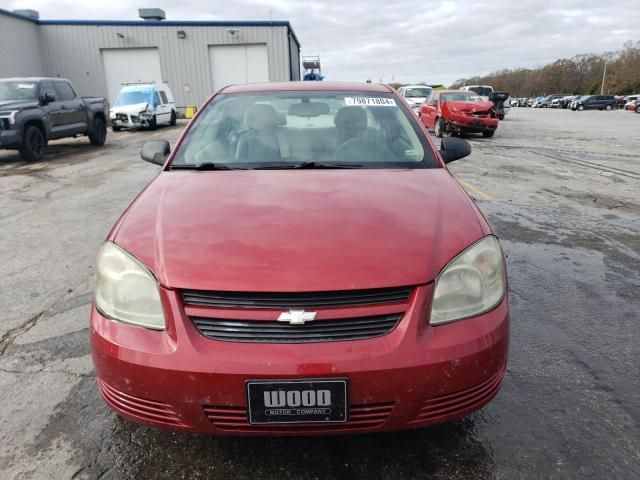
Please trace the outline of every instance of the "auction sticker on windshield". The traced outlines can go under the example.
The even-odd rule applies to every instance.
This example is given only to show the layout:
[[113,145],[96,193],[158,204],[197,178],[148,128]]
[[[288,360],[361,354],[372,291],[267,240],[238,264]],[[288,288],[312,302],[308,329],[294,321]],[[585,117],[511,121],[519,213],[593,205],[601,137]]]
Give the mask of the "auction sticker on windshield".
[[344,98],[346,106],[395,106],[397,105],[394,99],[390,98],[359,97],[346,97]]

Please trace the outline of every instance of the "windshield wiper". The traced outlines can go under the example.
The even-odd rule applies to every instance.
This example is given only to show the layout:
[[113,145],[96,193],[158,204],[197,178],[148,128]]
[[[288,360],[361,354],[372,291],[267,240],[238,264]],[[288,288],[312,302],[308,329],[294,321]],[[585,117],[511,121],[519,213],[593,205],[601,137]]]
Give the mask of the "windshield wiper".
[[206,162],[198,164],[170,164],[170,170],[197,170],[202,171],[225,170],[248,170],[245,168],[238,167],[234,167],[227,165],[221,164],[217,164],[212,162]]
[[292,169],[345,169],[360,168],[363,166],[359,164],[327,164],[319,162],[311,161],[294,164],[284,164],[259,167],[253,169],[260,170],[269,170]]

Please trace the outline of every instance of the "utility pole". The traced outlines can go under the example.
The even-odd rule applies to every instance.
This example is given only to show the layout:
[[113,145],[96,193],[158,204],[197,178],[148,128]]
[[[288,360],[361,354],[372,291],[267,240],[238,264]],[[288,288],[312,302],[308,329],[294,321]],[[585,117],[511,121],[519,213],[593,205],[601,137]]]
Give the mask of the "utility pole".
[[604,65],[602,81],[600,95],[603,95],[605,82],[606,73],[607,65],[607,61],[605,57],[604,59]]

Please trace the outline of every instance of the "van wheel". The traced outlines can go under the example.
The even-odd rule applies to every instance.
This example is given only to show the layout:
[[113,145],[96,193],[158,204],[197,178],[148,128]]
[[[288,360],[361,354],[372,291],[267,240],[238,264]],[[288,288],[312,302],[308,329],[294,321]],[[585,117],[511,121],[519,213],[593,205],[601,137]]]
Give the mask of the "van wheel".
[[582,111],[584,110],[584,106],[583,105],[579,105],[577,108],[578,111]]
[[175,110],[172,110],[171,113],[171,117],[170,124],[171,126],[175,126],[177,123],[177,119]]
[[46,149],[46,140],[41,129],[34,125],[30,125],[25,128],[22,144],[19,149],[19,152],[23,160],[30,162],[39,161],[44,158]]
[[446,123],[444,119],[440,118],[438,118],[435,123],[434,128],[434,133],[437,138],[441,138],[445,135],[446,129]]
[[92,127],[89,131],[88,136],[91,144],[95,146],[101,146],[105,144],[107,134],[107,130],[105,121],[101,117],[97,117],[93,119]]
[[154,115],[149,122],[149,129],[151,130],[155,130],[157,127],[157,119],[155,115]]
[[605,110],[609,111],[612,110],[612,106],[609,104],[608,103],[605,107]]

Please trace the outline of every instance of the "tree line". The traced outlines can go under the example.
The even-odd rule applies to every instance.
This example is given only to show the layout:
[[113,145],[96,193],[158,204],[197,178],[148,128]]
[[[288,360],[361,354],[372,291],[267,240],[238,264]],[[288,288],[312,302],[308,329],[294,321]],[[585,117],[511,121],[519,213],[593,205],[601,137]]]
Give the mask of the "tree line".
[[569,59],[559,59],[540,68],[530,69],[524,68],[500,70],[487,75],[460,79],[454,82],[450,88],[456,89],[466,85],[491,85],[496,90],[508,91],[512,97],[530,97],[557,93],[574,94],[599,94],[606,63],[606,73],[603,90],[604,94],[626,95],[640,92],[640,41],[633,42],[629,41],[619,50],[599,55],[593,54],[581,54]]

